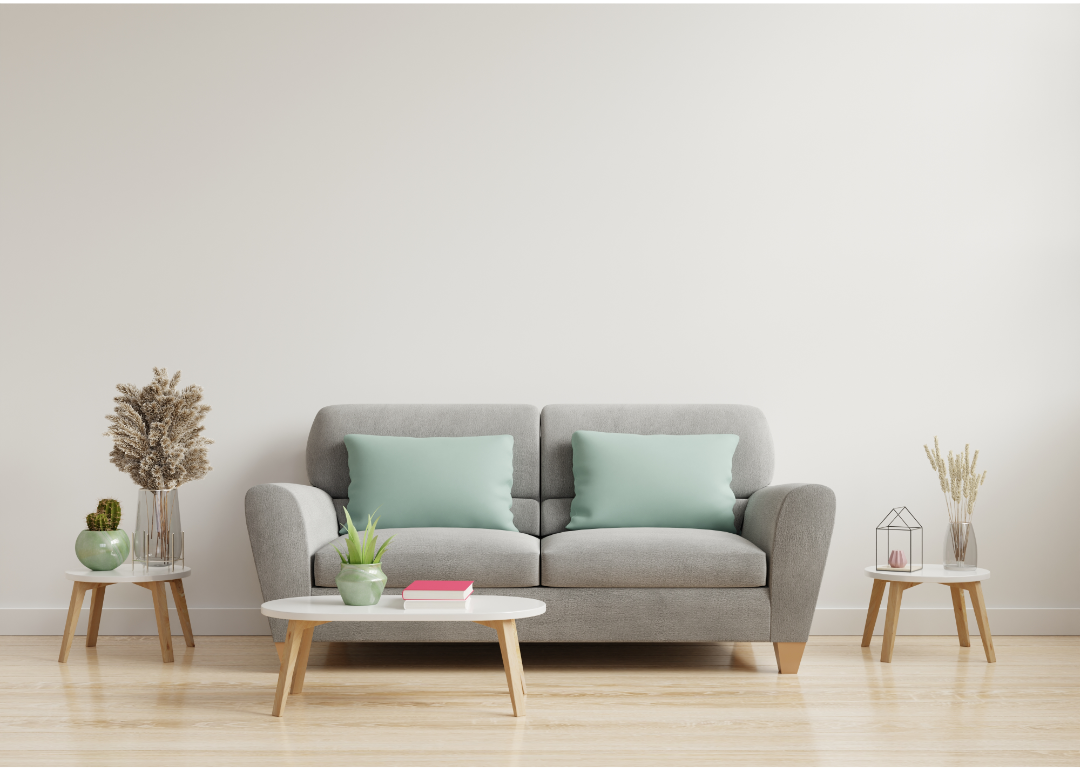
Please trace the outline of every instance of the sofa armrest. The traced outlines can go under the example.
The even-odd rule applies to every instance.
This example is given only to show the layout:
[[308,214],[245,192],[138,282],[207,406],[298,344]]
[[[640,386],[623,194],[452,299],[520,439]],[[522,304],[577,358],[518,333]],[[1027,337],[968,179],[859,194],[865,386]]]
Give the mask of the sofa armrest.
[[813,484],[786,484],[763,488],[751,495],[747,505],[741,534],[764,551],[767,558],[769,596],[771,604],[771,625],[770,642],[806,642],[813,617],[829,547],[835,516],[835,495],[829,487]]
[[265,484],[250,488],[245,498],[247,528],[264,601],[310,595],[313,585],[313,556],[320,549],[338,537],[338,521],[332,498],[320,488],[297,484]]

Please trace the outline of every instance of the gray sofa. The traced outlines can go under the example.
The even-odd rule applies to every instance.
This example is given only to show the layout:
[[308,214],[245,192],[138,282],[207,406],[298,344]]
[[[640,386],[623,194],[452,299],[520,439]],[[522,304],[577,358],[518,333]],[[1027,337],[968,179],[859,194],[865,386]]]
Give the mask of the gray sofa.
[[[808,636],[833,527],[836,497],[828,487],[811,484],[770,485],[774,463],[772,438],[765,417],[757,408],[739,405],[552,405],[540,411],[529,405],[341,405],[326,407],[315,416],[306,447],[310,485],[264,484],[249,489],[245,500],[248,531],[264,599],[338,593],[334,581],[341,563],[333,546],[344,549],[338,532],[348,500],[349,471],[343,438],[347,433],[419,437],[511,434],[514,438],[513,516],[518,532],[454,528],[385,529],[380,536],[398,535],[382,560],[389,593],[417,579],[473,579],[476,592],[533,597],[547,602],[547,613],[518,624],[522,642],[681,642],[746,641],[773,642],[781,672],[796,672]],[[574,489],[570,437],[576,429],[645,434],[739,434],[732,470],[737,533],[663,527],[566,531]],[[490,632],[474,623],[332,623],[316,628],[314,640],[353,641],[490,641]],[[270,620],[275,641],[284,641],[285,621]]]

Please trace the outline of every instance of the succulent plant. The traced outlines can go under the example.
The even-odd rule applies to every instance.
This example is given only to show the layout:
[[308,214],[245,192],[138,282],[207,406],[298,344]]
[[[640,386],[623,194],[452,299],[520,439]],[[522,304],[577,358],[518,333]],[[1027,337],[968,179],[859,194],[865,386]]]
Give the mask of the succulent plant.
[[86,516],[87,529],[93,531],[113,531],[118,529],[121,517],[121,510],[119,502],[113,499],[103,499],[98,502],[97,511]]
[[372,515],[369,515],[369,522],[362,540],[355,528],[347,509],[344,509],[347,524],[348,536],[346,541],[347,549],[347,556],[338,551],[342,564],[379,564],[386,548],[396,535],[387,538],[376,551],[377,538],[374,532],[379,519],[372,520]]

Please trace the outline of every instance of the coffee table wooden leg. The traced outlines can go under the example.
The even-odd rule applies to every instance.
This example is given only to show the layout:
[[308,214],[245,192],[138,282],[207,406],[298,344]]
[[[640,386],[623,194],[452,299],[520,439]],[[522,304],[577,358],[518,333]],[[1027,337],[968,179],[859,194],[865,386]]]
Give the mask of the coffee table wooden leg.
[[309,655],[313,637],[314,629],[317,624],[313,623],[308,625],[302,633],[298,652],[289,692],[293,694],[301,693],[303,689]]
[[59,658],[60,663],[66,663],[71,648],[85,592],[92,587],[92,584],[75,581],[73,586],[71,598]]
[[987,661],[991,663],[996,662],[996,654],[994,649],[980,581],[963,584],[970,594]]
[[884,632],[882,646],[881,662],[891,662],[897,627],[902,595],[904,588],[900,582],[889,581],[889,592]]
[[96,646],[105,591],[107,584],[101,583],[93,584],[92,590],[91,606],[86,639],[86,647],[91,648]]
[[186,646],[194,648],[195,644],[186,601],[182,580],[181,579],[168,581],[171,588],[173,597],[185,640]]
[[503,663],[511,698],[514,715],[518,717],[525,715],[525,699],[523,670],[516,628],[515,620],[493,621],[492,627],[497,631]]
[[951,593],[957,630],[960,646],[965,647],[970,647],[970,641],[964,596],[962,587],[957,584],[950,584],[949,586]]
[[279,675],[272,714],[277,717],[281,716],[286,703],[295,669],[303,637],[309,625],[304,621],[290,620],[288,624],[284,653],[279,671]]
[[886,586],[886,581],[878,579],[874,579],[872,591],[861,646],[868,647],[871,642],[881,602]]

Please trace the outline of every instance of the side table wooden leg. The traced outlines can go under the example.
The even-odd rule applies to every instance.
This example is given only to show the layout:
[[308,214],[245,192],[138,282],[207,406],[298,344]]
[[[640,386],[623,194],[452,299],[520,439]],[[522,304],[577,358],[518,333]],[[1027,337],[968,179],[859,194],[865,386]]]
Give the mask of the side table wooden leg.
[[66,663],[71,648],[85,592],[92,587],[92,584],[75,581],[73,586],[71,598],[59,658],[60,663]]
[[97,583],[92,586],[91,606],[86,639],[86,647],[91,648],[96,646],[105,591],[107,584],[101,583]]
[[886,581],[878,579],[874,579],[872,591],[861,646],[868,647],[871,642],[881,602],[886,585]]
[[154,607],[163,662],[169,663],[174,661],[171,637],[171,631],[164,582],[154,582],[149,584],[153,599]]
[[902,595],[904,588],[901,583],[889,580],[889,592],[884,632],[882,646],[881,662],[891,662],[897,627]]
[[307,622],[290,620],[288,624],[284,653],[279,671],[279,675],[272,714],[277,717],[281,716],[286,703],[297,660],[303,637],[307,628]]
[[980,581],[962,584],[969,590],[986,657],[989,663],[996,662],[996,655],[993,644]]
[[950,584],[949,587],[951,592],[959,643],[961,647],[970,647],[970,641],[963,590],[959,584]]
[[171,588],[172,594],[187,647],[194,647],[195,643],[189,616],[182,580],[181,579],[168,581]]

